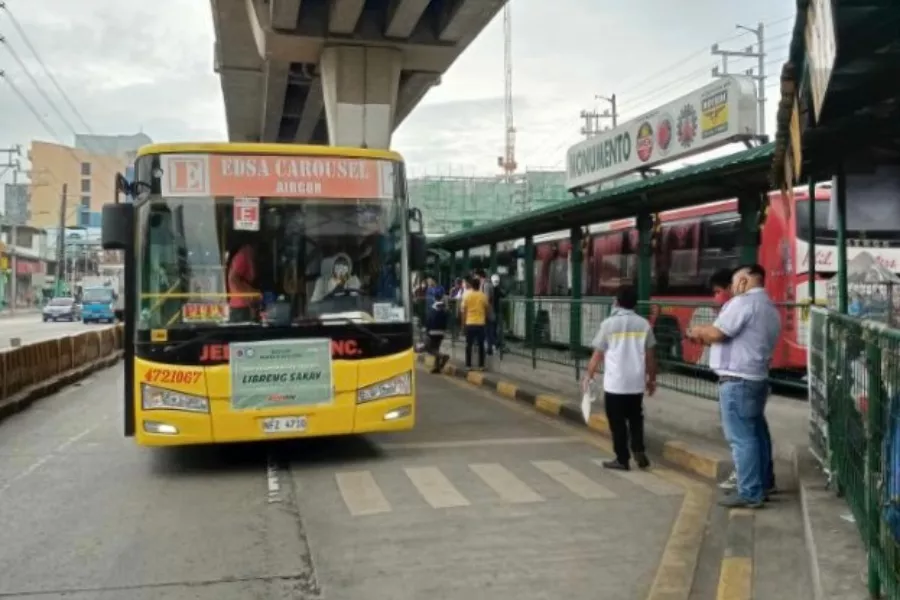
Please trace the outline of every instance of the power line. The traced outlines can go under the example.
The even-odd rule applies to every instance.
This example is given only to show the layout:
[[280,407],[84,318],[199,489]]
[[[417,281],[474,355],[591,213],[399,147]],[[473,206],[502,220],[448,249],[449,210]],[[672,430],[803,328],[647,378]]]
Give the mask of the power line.
[[[660,97],[665,92],[678,85],[697,78],[701,75],[710,71],[711,63],[708,63],[703,67],[669,81],[637,96],[635,100],[625,104],[627,105],[643,107],[656,98]],[[683,66],[687,63],[709,52],[709,46],[704,46],[676,62],[633,85],[625,87],[625,91],[617,94],[620,98],[657,80],[660,76],[668,74],[673,70]],[[749,35],[749,31],[744,31],[719,39],[717,43],[726,43]],[[764,22],[766,26],[774,26],[793,19],[793,14]],[[789,31],[773,36],[768,37],[767,42],[789,36],[793,33]],[[550,152],[555,153],[565,146],[574,143],[566,140]],[[629,114],[638,114],[645,111],[627,110]],[[547,155],[546,151],[540,155],[541,160]],[[582,115],[582,119],[586,118]]]
[[6,2],[0,0],[0,9],[5,11],[13,26],[48,78],[54,86],[73,113],[89,133],[93,134],[93,131],[69,97],[45,63],[20,24],[11,11]]
[[53,137],[59,141],[61,138],[43,117],[27,97],[4,71],[0,70],[0,78],[4,79],[16,95],[26,106],[42,125]]
[[[680,67],[689,62],[706,54],[708,51],[709,46],[704,46],[697,50],[651,75],[641,80],[638,84],[630,85],[625,85],[623,95],[627,95],[643,87],[647,84],[653,82],[660,76],[668,75],[672,70]],[[732,41],[750,34],[743,30],[742,32],[726,37],[720,39],[715,42],[720,44]],[[771,26],[776,25],[793,18],[793,16],[789,16],[767,22],[766,25]],[[769,38],[770,41],[792,34],[789,30],[788,32]]]
[[77,133],[74,128],[59,108],[46,92],[28,68],[27,66],[5,37],[0,34],[0,42],[11,55],[31,82],[33,86],[65,124],[73,133]]

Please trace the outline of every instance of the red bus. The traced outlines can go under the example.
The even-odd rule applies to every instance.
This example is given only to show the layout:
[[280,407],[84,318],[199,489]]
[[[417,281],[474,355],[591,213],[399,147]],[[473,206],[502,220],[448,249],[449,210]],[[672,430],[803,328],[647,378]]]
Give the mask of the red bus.
[[[740,234],[737,200],[729,200],[661,213],[661,226],[652,267],[652,299],[659,302],[650,313],[661,355],[672,360],[704,365],[708,354],[701,345],[687,342],[682,334],[692,323],[709,322],[716,316],[708,279],[719,268],[735,268],[740,263]],[[796,189],[790,210],[786,210],[779,192],[770,193],[770,206],[761,233],[758,261],[767,271],[766,289],[774,301],[784,306],[782,336],[774,356],[772,369],[802,372],[806,367],[806,311],[795,304],[808,302],[809,228],[809,200],[807,188]],[[591,302],[591,298],[613,296],[620,285],[636,285],[638,234],[633,218],[590,227],[583,248],[581,346],[588,346],[600,322],[608,313],[608,303]],[[535,300],[539,300],[538,317],[545,343],[569,345],[570,304],[559,301],[570,296],[571,268],[569,231],[535,237]],[[836,274],[835,232],[828,229],[830,187],[826,184],[816,189],[816,302],[826,302],[828,280]],[[854,232],[848,232],[848,261],[864,250],[894,272],[900,269],[900,235],[880,234],[878,241],[868,241],[862,246],[852,246]],[[525,335],[525,302],[513,300],[512,333],[519,338]],[[517,280],[524,280],[523,240],[517,241]]]

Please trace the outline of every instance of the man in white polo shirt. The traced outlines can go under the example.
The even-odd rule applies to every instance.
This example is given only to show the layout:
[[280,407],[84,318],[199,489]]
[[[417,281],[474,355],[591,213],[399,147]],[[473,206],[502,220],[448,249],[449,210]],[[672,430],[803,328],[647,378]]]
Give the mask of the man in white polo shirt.
[[592,381],[601,362],[605,365],[603,385],[605,409],[613,440],[616,459],[602,463],[607,469],[630,470],[630,449],[633,453],[638,466],[643,469],[649,466],[644,446],[643,395],[645,390],[652,397],[656,388],[656,361],[652,350],[656,343],[650,323],[634,311],[637,303],[637,295],[633,287],[621,287],[617,295],[616,305],[608,318],[603,321],[592,343],[594,352],[587,369],[586,378],[587,386]]

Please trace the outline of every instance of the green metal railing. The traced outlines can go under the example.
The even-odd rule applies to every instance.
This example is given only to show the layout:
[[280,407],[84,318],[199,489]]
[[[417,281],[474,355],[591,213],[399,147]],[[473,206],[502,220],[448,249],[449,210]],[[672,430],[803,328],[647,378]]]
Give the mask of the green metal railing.
[[[590,358],[592,340],[604,319],[610,314],[615,299],[606,297],[594,297],[577,300],[569,298],[537,298],[511,297],[503,300],[500,312],[505,354],[519,357],[530,363],[532,369],[540,369],[542,364],[554,364],[572,368],[574,378],[579,379]],[[683,322],[693,325],[713,322],[717,311],[713,303],[653,301],[639,306],[639,311],[648,316],[654,324],[657,341],[656,355],[660,366],[658,381],[660,385],[682,392],[712,399],[718,399],[714,375],[708,367],[709,349],[685,339]],[[783,323],[790,328],[786,333],[800,339],[806,339],[804,322],[809,308],[799,304],[781,305]],[[801,361],[795,373],[773,371],[770,381],[781,386],[805,393],[806,383],[802,380],[804,360],[803,353],[794,348],[794,362]],[[451,344],[464,342],[464,337],[459,329],[457,304],[451,301],[451,331],[447,338]],[[779,352],[790,352],[786,346],[779,345]],[[424,317],[424,303],[419,313]]]
[[846,498],[862,535],[869,557],[868,580],[871,597],[900,598],[900,331],[872,321],[864,321],[829,311],[817,311],[822,327],[816,327],[812,342],[816,364],[811,364],[811,394],[824,397],[825,442],[827,446],[823,461],[839,493]]

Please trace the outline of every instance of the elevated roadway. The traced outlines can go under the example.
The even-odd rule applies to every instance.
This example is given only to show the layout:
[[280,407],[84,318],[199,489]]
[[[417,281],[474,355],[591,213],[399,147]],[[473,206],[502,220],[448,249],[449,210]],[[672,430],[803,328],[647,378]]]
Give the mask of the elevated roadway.
[[501,9],[505,0],[211,0],[216,35],[215,50],[215,70],[220,75],[226,110],[229,138],[233,141],[255,141],[388,147],[393,130],[401,123],[462,52]]

